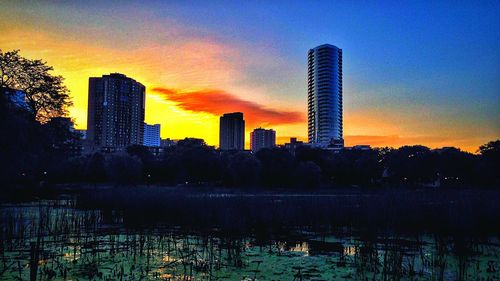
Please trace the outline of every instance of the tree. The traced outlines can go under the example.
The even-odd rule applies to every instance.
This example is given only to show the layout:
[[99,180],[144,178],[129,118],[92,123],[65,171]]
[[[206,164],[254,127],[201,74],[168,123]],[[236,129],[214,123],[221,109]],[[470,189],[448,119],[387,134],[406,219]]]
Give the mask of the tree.
[[138,157],[130,155],[126,153],[117,153],[107,157],[105,162],[106,174],[108,178],[117,184],[134,184],[138,182],[141,178],[142,174],[142,165],[141,161]]
[[295,181],[295,185],[300,188],[306,188],[311,189],[315,188],[319,186],[321,182],[321,169],[318,165],[311,161],[307,161],[305,162],[300,162],[297,166],[294,173]]
[[310,161],[314,163],[319,166],[322,170],[326,171],[330,169],[331,162],[333,157],[333,151],[326,150],[319,148],[315,148],[307,146],[302,146],[297,148],[296,153],[296,160],[305,162]]
[[85,177],[86,167],[89,157],[87,156],[82,156],[80,157],[73,157],[65,159],[58,163],[54,164],[49,172],[48,177],[50,181],[57,183],[67,183],[74,182],[79,183],[84,182],[89,180]]
[[131,156],[136,157],[141,160],[143,168],[143,177],[149,181],[152,173],[156,179],[158,174],[157,167],[155,159],[153,155],[149,150],[147,146],[139,145],[131,145],[126,148],[126,152]]
[[33,118],[42,123],[46,122],[52,118],[59,117],[67,115],[67,110],[72,104],[69,94],[69,90],[63,85],[63,76],[57,76],[50,74],[54,67],[48,66],[43,60],[33,60],[21,57],[18,50],[3,53],[0,49],[0,86],[23,91],[25,93],[28,106],[30,107]]
[[377,150],[355,150],[357,149],[349,150],[345,149],[333,155],[332,162],[332,170],[330,171],[334,183],[339,184],[349,184],[362,185],[364,186],[373,184],[378,181],[382,172],[382,166],[379,161],[379,154]]
[[207,146],[203,139],[187,138],[178,142],[176,146],[170,147],[165,151],[163,156],[162,173],[167,175],[167,180],[174,183],[187,183],[191,185],[202,185],[215,182],[220,181],[221,169],[221,165],[220,160],[214,148]]
[[240,186],[251,186],[256,184],[259,182],[261,169],[261,165],[258,159],[252,154],[244,152],[237,152],[227,157],[227,173],[226,184]]
[[475,162],[475,156],[470,153],[462,151],[460,149],[452,147],[445,148],[439,149],[434,150],[437,156],[438,160],[437,162],[438,166],[437,166],[441,181],[441,184],[446,185],[455,186],[467,183],[475,183],[473,179],[474,179]]
[[500,140],[495,140],[497,141],[492,141],[484,145],[480,146],[479,150],[480,154],[480,163],[479,168],[480,180],[488,184],[493,184],[498,185],[500,182],[500,173],[497,171],[500,171]]
[[482,145],[479,147],[479,151],[482,156],[491,157],[499,159],[500,157],[500,140],[495,140],[497,141],[491,141],[486,144]]
[[26,111],[12,105],[4,93],[0,87],[0,167],[0,177],[3,183],[12,183],[22,180],[24,183],[28,177],[33,179],[37,171],[39,159],[38,155],[42,148],[41,142],[37,141],[39,137],[39,124],[32,119]]
[[396,150],[392,150],[386,155],[384,157],[385,166],[388,170],[390,180],[396,182],[408,184],[417,184],[428,183],[437,180],[437,163],[435,155],[428,147],[417,145],[414,146],[403,146]]
[[295,160],[293,156],[285,149],[281,148],[263,148],[256,153],[256,157],[260,160],[262,167],[262,179],[263,183],[270,186],[279,187],[285,187],[290,185],[294,178],[293,178],[292,174],[295,168]]
[[86,164],[85,169],[85,177],[87,181],[95,183],[104,181],[106,180],[105,167],[105,159],[104,157],[101,153],[97,152],[90,156]]
[[46,146],[50,148],[49,152],[52,156],[52,157],[57,159],[57,157],[65,159],[73,155],[73,150],[77,144],[80,140],[80,136],[73,129],[74,124],[70,118],[60,117],[52,118],[45,124],[41,125],[41,130],[45,140]]

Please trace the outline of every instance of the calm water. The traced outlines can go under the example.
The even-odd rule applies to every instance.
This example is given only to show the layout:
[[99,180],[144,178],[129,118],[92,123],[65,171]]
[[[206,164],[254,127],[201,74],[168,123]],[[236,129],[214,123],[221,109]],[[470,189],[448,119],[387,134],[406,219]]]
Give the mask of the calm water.
[[124,228],[119,214],[76,210],[73,201],[58,200],[16,205],[4,205],[0,210],[1,225],[0,262],[0,280],[30,280],[30,275],[36,275],[37,280],[289,280],[500,280],[500,244],[497,238],[459,240],[431,235],[398,236],[393,234],[373,237],[313,233],[302,230],[281,238],[258,239],[250,233],[245,237],[229,238],[214,234],[187,233],[178,228],[153,226],[143,229]]

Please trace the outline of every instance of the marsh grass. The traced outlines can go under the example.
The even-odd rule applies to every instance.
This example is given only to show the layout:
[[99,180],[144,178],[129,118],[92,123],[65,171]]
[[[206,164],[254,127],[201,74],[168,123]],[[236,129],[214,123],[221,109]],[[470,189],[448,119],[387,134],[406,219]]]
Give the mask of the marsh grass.
[[[152,188],[116,188],[93,190],[84,193],[75,199],[61,200],[41,200],[29,203],[3,204],[0,210],[1,220],[0,227],[0,280],[57,280],[72,279],[107,280],[304,280],[476,280],[470,278],[498,278],[500,246],[498,240],[497,212],[494,204],[496,193],[477,194],[473,198],[466,192],[454,194],[421,192],[399,193],[395,192],[296,194],[208,191]],[[473,210],[481,206],[481,211]]]

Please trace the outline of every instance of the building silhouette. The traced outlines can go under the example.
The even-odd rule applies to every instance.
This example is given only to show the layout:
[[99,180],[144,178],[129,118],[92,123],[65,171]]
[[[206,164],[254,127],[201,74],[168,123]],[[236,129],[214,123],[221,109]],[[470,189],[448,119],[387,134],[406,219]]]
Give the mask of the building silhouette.
[[177,140],[173,140],[169,138],[165,138],[167,139],[161,139],[160,142],[160,146],[163,147],[171,147],[176,145],[177,144]]
[[244,150],[245,138],[245,122],[243,118],[243,113],[239,112],[233,113],[227,113],[220,117],[219,145],[221,150]]
[[250,135],[250,140],[251,148],[252,152],[256,152],[261,149],[264,148],[271,148],[276,146],[276,133],[274,130],[270,129],[257,128],[252,131]]
[[136,144],[143,145],[144,129],[145,101],[145,87],[140,83],[119,73],[114,73],[100,77],[89,77],[88,121],[87,137],[94,148],[109,151],[113,151],[120,150],[130,145]]
[[308,140],[311,144],[323,147],[343,148],[342,93],[342,50],[336,46],[325,44],[312,49],[308,50]]
[[144,126],[144,143],[143,141],[144,146],[153,147],[159,147],[160,145],[160,134],[161,128],[160,124],[158,124],[150,125],[145,123]]
[[286,143],[282,146],[286,149],[287,149],[294,157],[297,149],[297,148],[301,147],[305,145],[303,141],[298,141],[296,137],[292,137],[291,139],[290,137],[290,142],[288,143]]

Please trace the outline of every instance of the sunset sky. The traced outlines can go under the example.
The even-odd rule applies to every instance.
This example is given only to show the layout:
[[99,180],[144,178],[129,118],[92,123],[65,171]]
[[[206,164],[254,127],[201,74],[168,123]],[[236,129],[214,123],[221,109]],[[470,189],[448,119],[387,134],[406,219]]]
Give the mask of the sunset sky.
[[395,2],[385,1],[381,4],[357,1],[75,1],[0,1],[0,48],[3,52],[19,48],[23,57],[41,58],[54,67],[55,73],[63,76],[75,103],[70,112],[78,128],[86,129],[88,85],[88,77],[120,72],[146,85],[146,123],[161,123],[161,138],[199,137],[214,145],[218,144],[218,118],[223,112],[243,111],[247,122],[247,143],[251,130],[259,126],[276,129],[279,143],[290,137],[306,138],[307,122],[306,56],[308,49],[324,43],[330,43],[343,49],[344,101],[344,137],[347,145],[364,144],[398,147],[405,144],[423,144],[431,147],[454,146],[473,152],[482,144],[500,137],[500,4],[496,1],[447,2],[443,1]]

